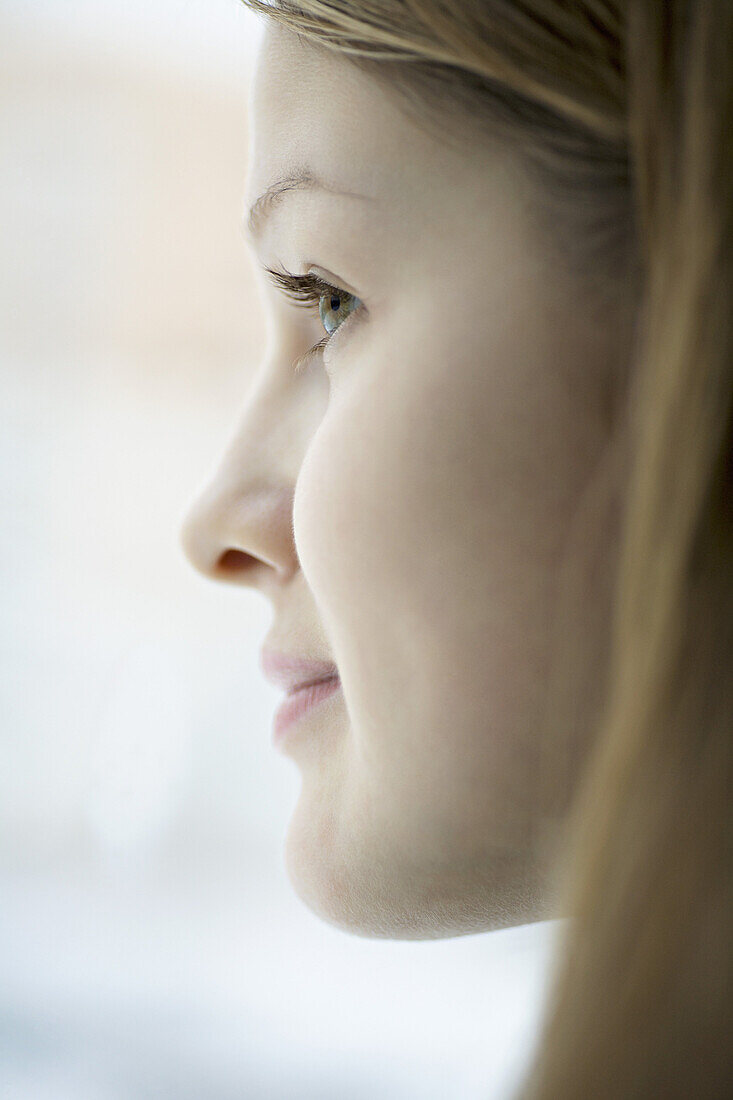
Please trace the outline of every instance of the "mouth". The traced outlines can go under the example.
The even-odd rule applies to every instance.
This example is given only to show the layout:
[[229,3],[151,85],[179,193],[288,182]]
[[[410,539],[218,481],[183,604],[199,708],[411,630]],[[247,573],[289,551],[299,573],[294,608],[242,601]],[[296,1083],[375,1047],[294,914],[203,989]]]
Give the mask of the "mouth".
[[286,691],[287,696],[291,696],[310,687],[322,684],[328,683],[333,680],[337,680],[340,678],[336,672],[316,678],[313,678],[294,685]]
[[318,682],[338,676],[338,669],[333,662],[283,653],[264,646],[261,652],[260,665],[265,677],[276,686],[284,689],[289,694]]
[[314,710],[319,704],[341,689],[341,678],[336,674],[300,684],[288,691],[284,700],[275,713],[273,721],[273,742],[276,747],[281,747],[287,733],[294,728],[299,721]]

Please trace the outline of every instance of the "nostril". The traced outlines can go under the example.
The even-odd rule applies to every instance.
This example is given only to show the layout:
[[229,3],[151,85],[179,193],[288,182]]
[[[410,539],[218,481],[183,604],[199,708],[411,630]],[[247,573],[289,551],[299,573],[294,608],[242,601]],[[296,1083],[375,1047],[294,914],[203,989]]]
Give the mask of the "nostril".
[[240,573],[251,568],[257,559],[245,552],[235,549],[229,549],[220,557],[216,565],[216,572],[220,574],[229,574]]

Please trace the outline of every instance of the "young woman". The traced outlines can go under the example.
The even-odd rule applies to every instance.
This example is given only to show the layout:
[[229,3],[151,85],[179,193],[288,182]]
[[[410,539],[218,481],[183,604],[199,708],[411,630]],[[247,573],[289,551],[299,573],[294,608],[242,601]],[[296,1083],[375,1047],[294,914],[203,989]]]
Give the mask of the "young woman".
[[544,1036],[523,1095],[544,1100],[733,1096],[731,1017],[733,620],[731,470],[733,236],[733,7],[728,0],[412,0],[244,0],[268,20],[252,89],[247,233],[260,268],[269,339],[237,430],[214,479],[187,517],[182,539],[192,562],[210,577],[258,588],[273,603],[274,623],[262,655],[263,670],[291,691],[276,718],[276,741],[302,771],[302,789],[285,845],[288,873],[300,898],[325,920],[358,935],[410,939],[461,935],[556,915],[570,915]]

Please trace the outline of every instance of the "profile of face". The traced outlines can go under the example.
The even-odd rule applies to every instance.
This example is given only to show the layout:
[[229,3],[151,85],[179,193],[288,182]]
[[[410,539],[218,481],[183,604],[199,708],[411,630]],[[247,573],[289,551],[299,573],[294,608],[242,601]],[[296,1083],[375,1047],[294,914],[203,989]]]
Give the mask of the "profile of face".
[[[342,686],[292,726],[284,750],[303,778],[286,839],[285,867],[297,895],[322,919],[357,935],[409,939],[462,935],[554,915],[547,867],[581,763],[583,745],[547,724],[545,706],[560,608],[573,635],[578,665],[568,686],[591,714],[592,684],[608,628],[608,565],[615,546],[614,373],[626,347],[618,321],[585,310],[582,289],[539,230],[535,186],[511,152],[485,140],[448,143],[409,116],[388,89],[338,55],[273,24],[265,31],[252,84],[247,208],[271,185],[302,170],[320,184],[287,188],[261,213],[249,244],[258,267],[268,338],[236,427],[215,475],[186,516],[181,539],[192,564],[212,578],[256,588],[272,602],[274,617],[267,647],[336,664]],[[341,299],[304,307],[275,286],[264,268],[316,277],[341,291]],[[292,363],[326,335],[329,343],[299,371]]]

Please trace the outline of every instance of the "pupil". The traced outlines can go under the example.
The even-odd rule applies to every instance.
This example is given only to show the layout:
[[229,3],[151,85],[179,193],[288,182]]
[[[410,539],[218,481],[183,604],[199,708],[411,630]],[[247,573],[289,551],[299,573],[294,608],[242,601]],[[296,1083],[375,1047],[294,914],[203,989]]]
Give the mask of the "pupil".
[[332,296],[330,300],[330,306],[332,311],[337,311],[339,307],[340,303],[340,298],[336,296]]

